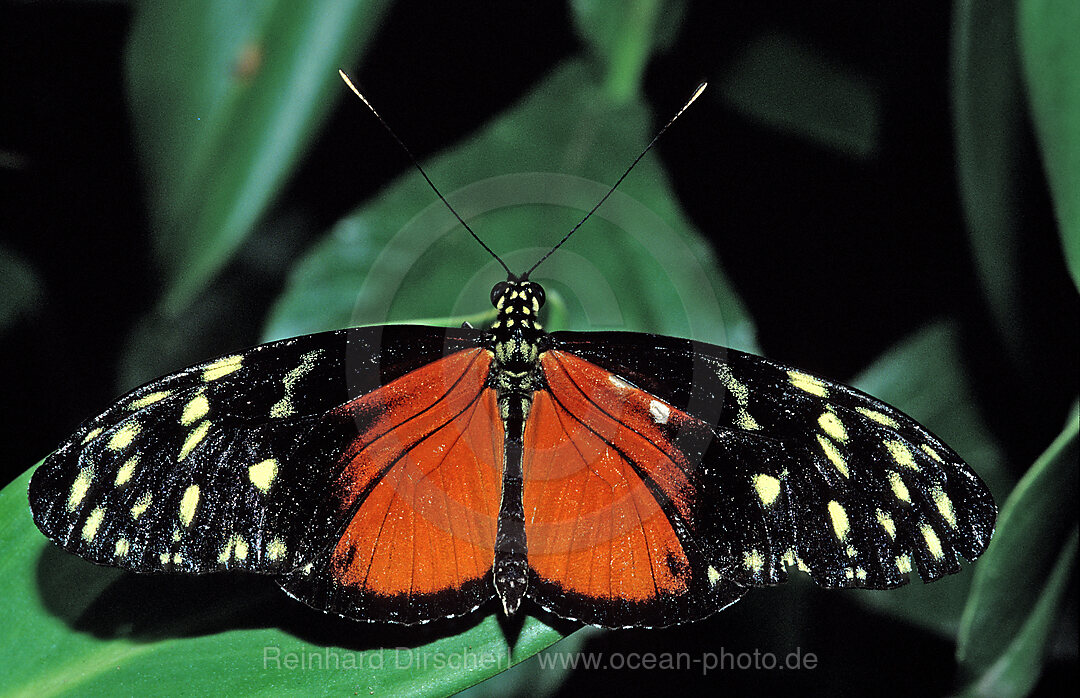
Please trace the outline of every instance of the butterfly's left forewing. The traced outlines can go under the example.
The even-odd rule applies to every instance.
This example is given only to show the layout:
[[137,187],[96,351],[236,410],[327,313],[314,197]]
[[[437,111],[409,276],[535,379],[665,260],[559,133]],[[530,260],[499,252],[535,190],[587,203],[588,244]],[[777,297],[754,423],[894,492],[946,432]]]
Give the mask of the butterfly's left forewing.
[[47,458],[31,479],[30,500],[35,523],[52,541],[86,559],[139,572],[204,573],[228,568],[278,575],[304,566],[334,542],[347,517],[326,500],[342,467],[342,451],[356,436],[358,426],[350,419],[330,419],[333,410],[455,350],[477,345],[479,331],[402,326],[386,326],[315,334],[263,345],[189,368],[139,388],[87,423]]

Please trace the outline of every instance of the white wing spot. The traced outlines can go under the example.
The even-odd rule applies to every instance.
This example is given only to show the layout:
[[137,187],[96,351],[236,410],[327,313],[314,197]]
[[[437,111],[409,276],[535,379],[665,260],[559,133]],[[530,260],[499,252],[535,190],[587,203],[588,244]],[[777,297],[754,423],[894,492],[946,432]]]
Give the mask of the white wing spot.
[[126,538],[121,538],[116,541],[114,551],[114,557],[123,558],[129,553],[130,545]]
[[827,506],[828,510],[836,537],[841,541],[845,541],[847,535],[849,531],[849,521],[845,510],[841,504],[835,500],[830,500]]
[[905,574],[911,572],[911,560],[909,555],[905,554],[897,557],[895,563],[897,568],[900,572]]
[[736,425],[741,429],[751,431],[760,430],[761,427],[745,408],[738,408]]
[[931,458],[940,463],[944,463],[944,459],[928,444],[921,444],[920,448],[931,457]]
[[654,422],[658,424],[665,424],[669,422],[671,411],[669,406],[657,400],[653,400],[650,402],[649,411],[650,415]]
[[280,537],[276,537],[267,545],[267,558],[271,561],[275,561],[284,558],[287,551],[284,541]]
[[617,388],[621,390],[628,390],[633,388],[630,385],[618,377],[612,374],[609,374],[608,379],[611,384]]
[[198,485],[191,485],[185,491],[182,498],[179,511],[179,517],[182,523],[186,526],[190,526],[195,515],[200,496],[200,491]]
[[707,570],[707,574],[710,584],[715,585],[720,581],[721,576],[719,572],[715,567],[710,565]]
[[279,467],[276,459],[271,458],[262,461],[249,467],[249,479],[254,486],[260,491],[264,493],[268,492],[274,481],[277,475]]
[[99,506],[94,508],[86,520],[81,532],[81,538],[88,543],[92,542],[104,518],[104,509]]
[[102,433],[103,428],[97,427],[88,432],[84,438],[82,442],[84,444],[88,443],[94,439]]
[[860,568],[856,568],[855,574],[857,579],[861,581],[865,581],[868,576],[867,572],[864,568],[858,567]]

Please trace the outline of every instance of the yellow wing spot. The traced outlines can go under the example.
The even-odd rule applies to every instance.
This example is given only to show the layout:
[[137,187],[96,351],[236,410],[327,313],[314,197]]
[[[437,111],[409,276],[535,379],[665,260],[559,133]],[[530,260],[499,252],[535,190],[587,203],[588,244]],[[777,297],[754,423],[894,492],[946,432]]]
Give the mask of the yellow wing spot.
[[916,470],[920,469],[919,468],[908,445],[901,441],[897,440],[889,440],[884,443],[894,461],[900,465]]
[[104,509],[99,506],[93,509],[91,513],[87,518],[81,532],[81,538],[87,542],[92,542],[104,518]]
[[271,418],[281,418],[297,412],[293,402],[295,395],[296,385],[304,375],[308,373],[314,368],[323,352],[322,348],[303,354],[299,364],[287,373],[283,379],[284,393],[283,397],[271,407],[270,414]]
[[739,408],[737,415],[737,426],[741,429],[749,431],[753,431],[762,429],[756,421],[745,408]]
[[208,432],[211,426],[211,422],[207,420],[197,425],[188,435],[181,447],[178,457],[178,462],[183,460],[202,440]]
[[835,445],[830,440],[817,433],[816,437],[824,453],[839,473],[846,478],[850,477],[850,473],[845,460]]
[[190,526],[194,518],[200,497],[200,491],[198,485],[191,485],[185,491],[182,498],[179,511],[179,517],[184,526]]
[[908,490],[902,479],[898,473],[894,471],[888,471],[888,478],[892,491],[897,498],[907,503],[911,503],[910,495]]
[[845,510],[841,504],[835,500],[830,500],[827,506],[834,530],[836,536],[840,541],[844,541],[849,531],[849,521]]
[[249,479],[254,486],[260,491],[264,493],[268,492],[277,475],[279,466],[277,460],[272,458],[262,461],[249,467]]
[[826,411],[818,418],[818,424],[825,433],[833,439],[842,443],[848,441],[848,436],[845,426],[836,414],[831,411]]
[[758,550],[754,549],[744,554],[744,566],[755,574],[759,573],[763,570],[765,562],[764,558]]
[[150,492],[145,492],[136,502],[130,511],[132,518],[137,520],[149,507],[152,501],[152,496]]
[[71,487],[67,501],[67,511],[74,511],[78,505],[82,502],[91,484],[94,472],[92,467],[85,467],[80,470]]
[[181,532],[179,528],[174,528],[172,535],[172,542],[179,542],[181,538]]
[[898,570],[903,574],[910,573],[912,569],[910,556],[906,554],[897,557],[895,563]]
[[651,400],[649,407],[649,414],[653,421],[658,424],[667,424],[670,418],[671,411],[669,406],[657,400]]
[[788,549],[783,556],[783,560],[786,566],[790,567],[796,565],[797,557],[793,549]]
[[271,561],[275,561],[284,558],[287,551],[284,541],[280,537],[276,537],[267,545],[267,558]]
[[721,576],[719,572],[715,567],[710,565],[707,570],[707,574],[710,584],[715,585],[719,582]]
[[800,558],[796,556],[796,567],[803,572],[810,574],[810,570],[807,564]]
[[209,413],[210,407],[208,400],[205,395],[201,391],[187,403],[184,408],[180,418],[180,423],[185,426],[190,426],[202,419]]
[[868,576],[867,572],[864,568],[860,567],[855,569],[855,577],[861,581],[866,581]]
[[941,542],[937,534],[929,524],[923,523],[920,527],[921,532],[927,546],[928,550],[933,557],[938,560],[943,559],[944,553]]
[[239,561],[246,558],[248,551],[248,544],[241,536],[234,534],[226,541],[219,554],[218,559],[219,563],[224,564],[228,562],[230,558],[234,558]]
[[931,457],[931,458],[940,463],[944,463],[944,459],[928,444],[921,444],[920,448]]
[[114,549],[114,556],[120,558],[126,557],[130,549],[130,545],[128,540],[124,538],[121,538],[116,541]]
[[167,390],[165,391],[159,391],[150,393],[142,397],[132,401],[128,406],[129,410],[137,410],[142,409],[158,402],[168,397],[172,392]]
[[202,377],[205,382],[209,382],[230,374],[238,370],[242,367],[243,355],[231,355],[220,359],[204,367]]
[[139,456],[137,455],[127,459],[117,472],[114,482],[115,487],[122,486],[129,482],[133,475],[136,467],[139,461]]
[[855,559],[858,555],[856,548],[852,545],[849,544],[846,548],[845,552],[846,552],[847,556]]
[[177,565],[181,564],[184,560],[180,552],[178,552],[173,554],[172,559],[173,565]]
[[890,514],[880,509],[877,509],[876,514],[878,523],[885,531],[891,539],[895,539],[896,531],[895,524]]
[[851,580],[855,579],[855,570],[851,568],[845,568],[844,573],[846,579]]
[[159,556],[160,563],[163,565],[168,565],[171,557],[169,553],[161,553]]
[[759,498],[765,506],[771,506],[779,496],[781,488],[779,479],[773,476],[766,474],[757,474],[752,477],[752,483],[756,491]]
[[898,428],[899,424],[894,419],[887,415],[874,410],[862,407],[857,407],[856,411],[875,422],[894,429]]
[[110,439],[107,446],[110,450],[119,451],[129,446],[139,434],[142,426],[136,422],[128,422],[114,433]]
[[957,521],[954,508],[951,500],[939,485],[936,485],[931,488],[930,493],[937,509],[942,516],[953,529],[957,528]]
[[823,381],[820,379],[802,372],[794,370],[788,370],[789,381],[795,388],[819,397],[828,397],[828,390]]
[[81,443],[85,444],[93,440],[103,432],[103,428],[97,427],[88,432]]

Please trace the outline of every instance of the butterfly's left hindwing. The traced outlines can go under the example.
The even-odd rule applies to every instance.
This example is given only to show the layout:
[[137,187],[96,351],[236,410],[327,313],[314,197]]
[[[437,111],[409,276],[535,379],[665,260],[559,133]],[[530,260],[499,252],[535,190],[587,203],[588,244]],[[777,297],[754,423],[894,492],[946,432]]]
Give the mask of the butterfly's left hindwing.
[[715,577],[751,587],[785,582],[789,566],[804,569],[820,584],[829,587],[889,588],[903,584],[914,569],[927,581],[959,570],[959,556],[973,560],[983,552],[993,532],[996,510],[988,490],[975,473],[947,446],[905,414],[859,391],[753,355],[687,340],[634,333],[553,333],[551,346],[583,357],[672,406],[714,426],[715,435],[705,450],[686,454],[697,462],[700,482],[692,530],[686,533],[708,558]]
[[263,345],[189,368],[137,389],[88,422],[46,459],[30,481],[30,501],[36,525],[55,543],[91,561],[136,571],[201,573],[233,568],[274,575],[298,568],[330,544],[344,522],[334,519],[324,501],[344,447],[356,433],[350,422],[329,422],[323,418],[329,411],[439,357],[454,341],[468,346],[478,332],[419,327],[391,326],[321,333]]

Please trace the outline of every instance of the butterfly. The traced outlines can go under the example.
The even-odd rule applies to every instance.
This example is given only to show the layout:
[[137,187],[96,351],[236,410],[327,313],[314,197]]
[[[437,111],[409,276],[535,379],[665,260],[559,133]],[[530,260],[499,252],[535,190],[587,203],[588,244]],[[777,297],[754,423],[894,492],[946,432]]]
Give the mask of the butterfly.
[[[960,570],[959,557],[975,560],[993,535],[996,507],[984,483],[947,445],[899,410],[853,388],[747,353],[687,339],[631,332],[545,332],[540,321],[546,293],[529,275],[579,228],[580,223],[527,272],[508,275],[490,291],[496,318],[489,328],[392,325],[345,329],[281,340],[215,359],[147,383],[84,424],[35,471],[28,491],[34,521],[50,541],[90,561],[142,573],[199,574],[232,569],[272,576],[288,594],[314,608],[358,620],[415,624],[467,614],[495,601],[509,617],[529,603],[565,618],[605,627],[660,627],[701,619],[738,601],[749,589],[782,583],[796,567],[825,587],[891,588],[906,583],[913,570],[929,581]],[[704,84],[658,135],[700,94]]]

